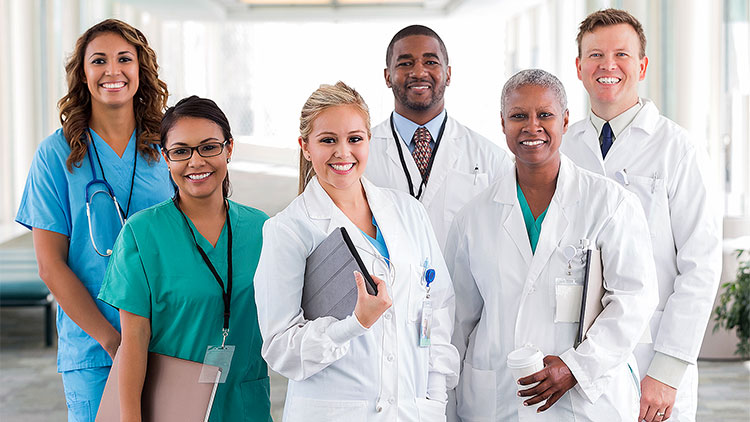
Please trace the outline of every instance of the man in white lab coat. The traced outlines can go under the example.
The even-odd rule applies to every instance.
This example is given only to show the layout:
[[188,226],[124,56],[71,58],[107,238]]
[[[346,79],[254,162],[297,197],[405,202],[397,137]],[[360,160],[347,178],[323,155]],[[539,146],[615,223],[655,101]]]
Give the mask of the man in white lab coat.
[[591,115],[571,126],[563,141],[562,150],[579,166],[615,179],[638,196],[648,219],[659,285],[659,304],[651,320],[650,329],[635,350],[641,377],[641,408],[639,420],[654,421],[671,420],[694,421],[697,407],[697,374],[696,361],[717,288],[721,264],[719,215],[715,211],[701,161],[707,154],[690,141],[687,131],[660,114],[653,102],[638,96],[638,82],[645,78],[648,59],[645,54],[645,36],[640,23],[630,14],[622,10],[608,9],[592,13],[581,23],[578,38],[579,55],[576,59],[578,76],[590,96]]
[[444,106],[444,89],[450,84],[451,72],[447,50],[442,40],[432,29],[419,25],[413,25],[400,30],[393,38],[388,46],[384,73],[386,85],[394,92],[395,110],[387,120],[373,128],[366,177],[376,185],[405,191],[420,200],[426,208],[440,245],[443,248],[453,217],[463,205],[513,167],[507,154],[495,144],[448,116]]

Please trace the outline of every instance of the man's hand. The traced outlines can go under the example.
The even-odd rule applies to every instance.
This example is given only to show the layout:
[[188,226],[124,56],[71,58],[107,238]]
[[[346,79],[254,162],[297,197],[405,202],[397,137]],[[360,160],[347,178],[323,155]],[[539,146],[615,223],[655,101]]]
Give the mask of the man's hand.
[[540,383],[532,388],[521,390],[517,393],[522,397],[532,397],[523,403],[528,406],[536,404],[546,400],[546,403],[537,410],[537,412],[542,412],[548,409],[554,404],[570,389],[576,385],[577,381],[565,363],[557,356],[548,355],[544,359],[545,368],[531,375],[518,380],[521,385],[531,385],[529,384]]
[[654,422],[665,421],[670,418],[672,410],[676,397],[677,390],[676,389],[653,378],[646,376],[641,382],[641,392],[640,411],[638,421]]

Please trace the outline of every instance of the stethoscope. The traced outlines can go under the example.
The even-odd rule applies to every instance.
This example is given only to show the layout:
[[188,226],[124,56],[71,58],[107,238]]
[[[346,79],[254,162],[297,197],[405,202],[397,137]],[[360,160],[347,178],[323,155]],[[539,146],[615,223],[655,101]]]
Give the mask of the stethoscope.
[[408,185],[410,194],[418,200],[419,200],[427,183],[441,140],[443,136],[447,121],[448,115],[446,114],[439,130],[438,136],[435,140],[435,144],[426,170],[419,187],[417,194],[415,196],[412,180],[406,163],[397,132],[396,131],[392,112],[390,116],[390,124],[393,136],[399,155],[400,160]]
[[[90,165],[92,176],[92,180],[88,182],[85,188],[86,210],[89,233],[91,243],[96,253],[103,257],[110,257],[112,253],[112,248],[107,248],[103,254],[99,249],[94,239],[93,227],[91,219],[91,202],[96,194],[104,194],[110,197],[114,205],[120,224],[121,229],[128,215],[131,202],[137,159],[137,146],[134,150],[134,161],[129,195],[127,209],[123,212],[122,208],[117,200],[113,189],[106,179],[96,147],[88,129],[86,133],[89,143],[93,148],[96,155],[100,170],[102,174],[102,179],[98,179],[96,175],[93,159],[91,153],[91,148],[87,148],[87,155]],[[96,185],[103,185],[106,190],[99,189],[91,192],[91,188]]]

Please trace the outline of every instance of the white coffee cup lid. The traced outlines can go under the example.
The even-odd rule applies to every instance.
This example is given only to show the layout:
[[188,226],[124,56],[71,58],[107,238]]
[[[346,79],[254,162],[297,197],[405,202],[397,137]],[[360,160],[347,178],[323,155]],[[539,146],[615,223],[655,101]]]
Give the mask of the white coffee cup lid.
[[515,350],[508,354],[507,359],[507,366],[512,369],[517,368],[523,368],[534,364],[543,360],[544,356],[538,348],[532,345],[526,345]]

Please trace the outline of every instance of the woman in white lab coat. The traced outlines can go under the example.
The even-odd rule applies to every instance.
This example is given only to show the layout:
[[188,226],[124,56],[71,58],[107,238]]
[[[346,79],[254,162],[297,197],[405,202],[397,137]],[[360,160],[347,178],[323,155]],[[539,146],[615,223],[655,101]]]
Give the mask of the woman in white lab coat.
[[[255,280],[259,322],[263,338],[262,354],[272,369],[289,378],[283,421],[439,421],[445,418],[446,391],[457,383],[458,355],[450,340],[454,315],[453,289],[436,239],[423,206],[407,194],[374,186],[362,177],[368,158],[370,132],[368,107],[355,90],[340,82],[333,86],[323,85],[305,102],[300,120],[301,172],[301,195],[264,225],[264,242]],[[362,275],[357,276],[358,297],[354,313],[341,321],[329,316],[306,321],[301,306],[306,259],[327,236],[338,227],[345,227],[378,287],[378,296],[370,296],[365,290]],[[420,315],[427,293],[424,281],[425,263],[437,274],[429,292],[432,306],[431,346],[419,347]]]
[[[453,340],[462,358],[462,374],[457,390],[457,414],[462,421],[511,421],[518,420],[563,421],[636,421],[639,407],[638,371],[631,354],[656,305],[655,271],[646,220],[636,198],[613,182],[578,168],[558,152],[568,121],[564,88],[557,78],[542,70],[525,70],[508,79],[502,93],[502,124],[509,148],[516,158],[516,171],[497,182],[462,209],[451,229],[445,256],[456,288],[456,324]],[[573,348],[578,328],[576,299],[569,303],[562,293],[576,291],[575,285],[582,285],[583,271],[580,249],[570,261],[563,252],[569,245],[578,246],[584,238],[601,251],[605,292],[602,302],[604,309],[592,325],[584,342]],[[516,381],[505,364],[508,353],[530,343],[545,353],[545,369]]]

